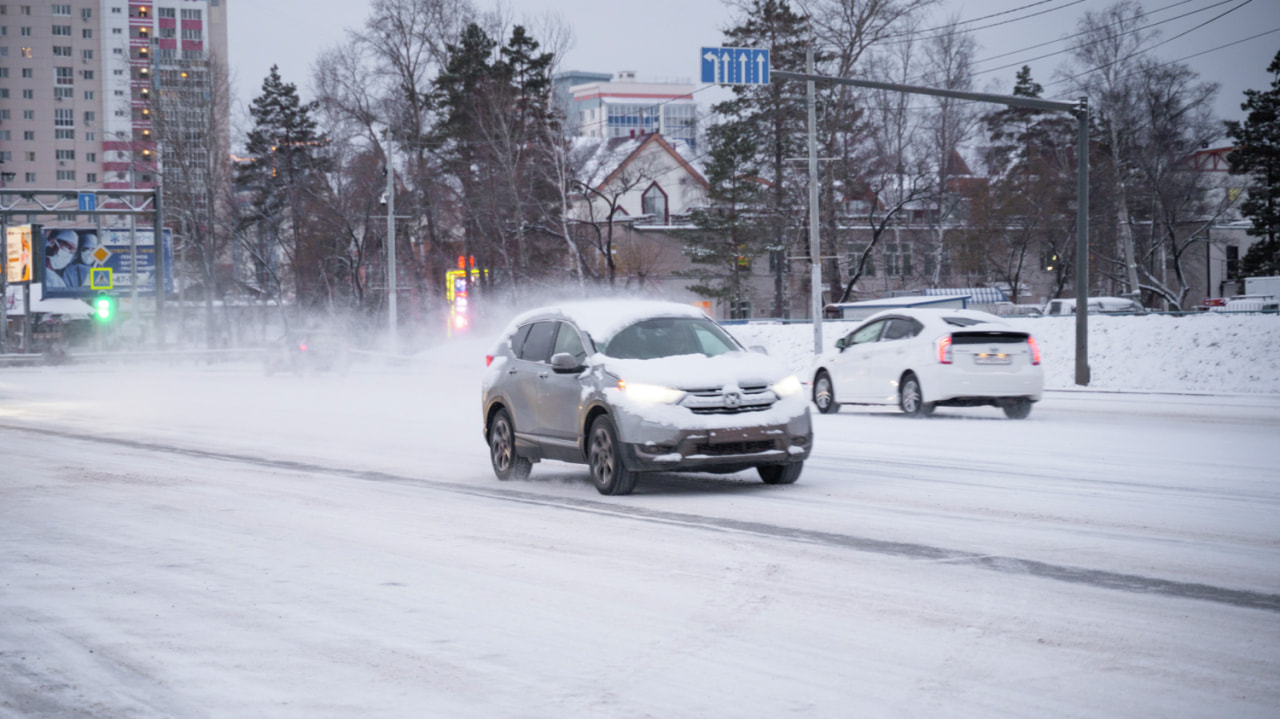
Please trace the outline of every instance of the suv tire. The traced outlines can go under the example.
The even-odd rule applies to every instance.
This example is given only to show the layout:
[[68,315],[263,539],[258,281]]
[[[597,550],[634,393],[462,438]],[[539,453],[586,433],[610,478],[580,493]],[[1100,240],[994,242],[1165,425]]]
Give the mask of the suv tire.
[[515,448],[514,429],[508,413],[505,409],[499,409],[491,422],[489,433],[489,442],[491,461],[498,480],[525,479],[530,475],[532,464],[530,460],[518,455]]
[[627,495],[633,491],[638,475],[626,467],[622,457],[615,427],[608,415],[601,415],[593,421],[588,437],[588,461],[593,482],[598,491],[604,495]]
[[756,467],[758,474],[763,482],[770,485],[779,485],[796,483],[803,469],[803,461],[794,463],[782,464],[760,465]]

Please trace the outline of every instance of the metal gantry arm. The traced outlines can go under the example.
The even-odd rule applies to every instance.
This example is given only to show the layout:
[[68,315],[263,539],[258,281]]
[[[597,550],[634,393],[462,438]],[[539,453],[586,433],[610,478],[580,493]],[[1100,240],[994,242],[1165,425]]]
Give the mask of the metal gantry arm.
[[[1048,111],[1070,113],[1077,118],[1077,215],[1076,286],[1077,291],[1075,381],[1079,385],[1087,385],[1091,379],[1087,358],[1087,304],[1089,283],[1088,270],[1088,183],[1089,113],[1087,97],[1071,103],[1030,97],[988,94],[821,75],[772,70],[771,75],[779,79],[802,80],[808,83],[824,82],[914,94],[952,98]],[[820,288],[814,291],[815,353],[821,353],[821,323]],[[814,116],[810,109],[809,130],[811,148],[815,141],[816,131]],[[820,268],[815,258],[814,283],[819,283]],[[816,177],[810,176],[811,185],[816,182]],[[811,213],[816,217],[816,209],[811,208]],[[815,226],[810,233],[817,233]]]

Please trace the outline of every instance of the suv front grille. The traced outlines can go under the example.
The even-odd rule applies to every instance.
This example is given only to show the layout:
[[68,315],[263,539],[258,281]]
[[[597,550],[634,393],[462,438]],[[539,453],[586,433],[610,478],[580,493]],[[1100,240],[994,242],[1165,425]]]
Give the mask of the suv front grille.
[[694,453],[702,455],[717,456],[758,453],[775,449],[775,442],[771,440],[761,440],[757,441],[749,441],[712,444],[699,444],[695,446]]
[[708,407],[690,408],[693,413],[699,415],[722,414],[735,414],[749,412],[763,411],[769,409],[771,405],[764,404],[758,405],[750,405],[734,407]]

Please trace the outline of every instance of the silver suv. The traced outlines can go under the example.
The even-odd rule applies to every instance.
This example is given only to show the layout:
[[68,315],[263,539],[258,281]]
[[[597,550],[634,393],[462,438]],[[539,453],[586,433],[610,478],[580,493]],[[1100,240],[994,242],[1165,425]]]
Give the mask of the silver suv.
[[533,463],[545,459],[588,464],[597,490],[606,495],[630,494],[640,473],[660,471],[735,472],[754,467],[766,484],[791,484],[798,479],[813,442],[807,399],[799,380],[771,357],[746,350],[718,324],[692,305],[636,300],[609,300],[547,307],[522,314],[506,329],[488,361],[482,389],[484,432],[498,479],[527,478]]

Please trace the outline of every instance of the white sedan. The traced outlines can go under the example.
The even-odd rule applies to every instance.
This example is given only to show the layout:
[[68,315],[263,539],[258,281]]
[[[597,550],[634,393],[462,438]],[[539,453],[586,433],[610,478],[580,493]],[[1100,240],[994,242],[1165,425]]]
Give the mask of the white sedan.
[[872,316],[836,342],[836,349],[818,357],[813,374],[813,401],[822,413],[837,412],[841,404],[897,405],[909,416],[929,416],[937,406],[999,406],[1009,418],[1024,419],[1043,394],[1043,372],[1039,349],[1032,335],[1008,326],[999,317],[984,312],[950,309],[891,309]]

